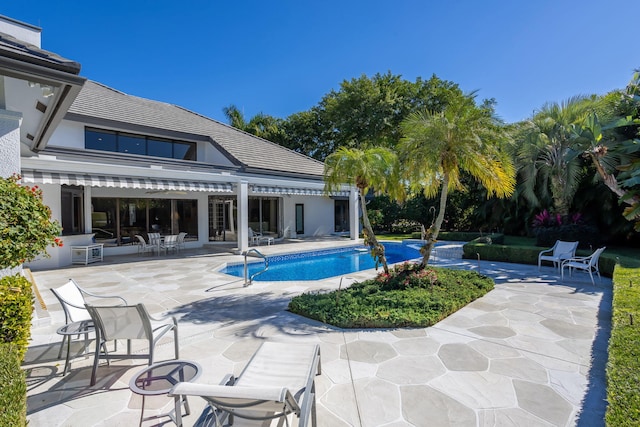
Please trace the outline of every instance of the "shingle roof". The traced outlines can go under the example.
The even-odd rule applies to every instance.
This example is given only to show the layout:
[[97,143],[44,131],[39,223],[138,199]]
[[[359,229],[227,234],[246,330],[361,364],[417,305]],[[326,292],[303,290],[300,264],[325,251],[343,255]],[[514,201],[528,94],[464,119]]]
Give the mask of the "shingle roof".
[[323,163],[266,140],[257,137],[175,105],[128,95],[93,81],[88,80],[70,108],[68,113],[123,123],[150,127],[163,130],[208,136],[245,168],[249,170],[259,169],[265,172],[308,175],[318,177],[323,175]]
[[76,75],[80,72],[81,67],[79,63],[62,57],[52,52],[47,51],[25,42],[5,33],[0,32],[0,55],[5,57],[10,58],[56,70]]

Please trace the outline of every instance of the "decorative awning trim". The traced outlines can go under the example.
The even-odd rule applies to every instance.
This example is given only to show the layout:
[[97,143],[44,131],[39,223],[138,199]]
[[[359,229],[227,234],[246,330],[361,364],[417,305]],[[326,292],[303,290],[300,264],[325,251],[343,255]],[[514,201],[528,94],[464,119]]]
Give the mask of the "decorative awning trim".
[[23,183],[32,184],[61,184],[96,187],[103,187],[137,189],[160,191],[217,192],[224,192],[229,193],[234,191],[232,183],[220,183],[197,181],[186,181],[140,177],[130,177],[65,173],[43,172],[24,170],[21,174]]
[[334,196],[347,197],[350,193],[347,191],[333,192],[329,194],[326,194],[323,189],[300,188],[294,187],[265,186],[259,185],[254,185],[250,187],[254,193],[267,194],[290,195],[322,196]]

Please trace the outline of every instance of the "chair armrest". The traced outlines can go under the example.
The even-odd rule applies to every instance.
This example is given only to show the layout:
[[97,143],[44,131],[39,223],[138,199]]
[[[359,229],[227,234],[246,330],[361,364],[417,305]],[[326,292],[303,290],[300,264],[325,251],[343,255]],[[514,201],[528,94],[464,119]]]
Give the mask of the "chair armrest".
[[176,317],[172,315],[171,316],[155,317],[148,315],[149,319],[152,321],[158,322],[162,322],[169,318],[172,320],[173,324],[177,326],[178,324]]
[[83,295],[87,295],[95,298],[106,299],[117,299],[121,301],[123,306],[124,305],[128,305],[126,301],[123,297],[117,296],[113,296],[97,294],[88,291],[78,286],[78,288]]
[[539,256],[541,256],[546,253],[551,253],[553,252],[553,248],[545,250],[539,252]]
[[186,382],[182,382],[175,385],[168,394],[171,396],[181,395],[190,396],[198,396],[215,398],[238,399],[245,399],[263,401],[269,401],[284,402],[290,393],[288,389],[284,387],[239,387],[220,385],[201,384]]

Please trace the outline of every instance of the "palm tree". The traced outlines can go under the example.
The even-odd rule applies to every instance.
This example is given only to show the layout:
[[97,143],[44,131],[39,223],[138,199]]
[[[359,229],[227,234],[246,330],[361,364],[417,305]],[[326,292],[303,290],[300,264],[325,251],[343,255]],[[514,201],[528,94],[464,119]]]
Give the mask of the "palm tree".
[[584,119],[594,106],[594,98],[577,95],[561,103],[548,103],[535,115],[520,134],[517,161],[523,189],[523,195],[534,208],[540,206],[550,199],[556,213],[564,216],[568,215],[575,194],[578,188],[583,171],[580,151],[573,149],[573,141],[576,128]]
[[444,217],[449,192],[453,190],[465,190],[461,180],[461,171],[466,171],[486,188],[488,197],[493,194],[499,197],[508,197],[513,193],[515,185],[515,171],[510,158],[502,148],[502,144],[505,140],[505,131],[493,114],[492,105],[476,106],[475,101],[475,94],[457,96],[440,112],[425,111],[412,114],[402,122],[401,127],[404,136],[399,144],[400,158],[412,192],[422,191],[427,198],[434,197],[440,192],[439,208],[438,213],[426,236],[426,242],[422,250],[423,259],[422,266],[426,266],[440,230]]
[[223,107],[223,112],[227,118],[231,126],[241,130],[246,130],[247,126],[247,123],[243,112],[239,110],[237,106],[232,104],[227,107]]
[[362,213],[363,231],[365,242],[371,249],[371,253],[376,261],[376,267],[381,264],[385,273],[389,273],[387,262],[383,245],[379,243],[373,231],[367,212],[365,197],[370,189],[380,193],[386,193],[395,198],[401,198],[403,191],[398,175],[399,168],[396,155],[391,151],[385,148],[377,147],[366,149],[361,149],[341,147],[325,159],[324,174],[326,192],[331,192],[339,189],[341,185],[346,184],[354,185],[358,188]]

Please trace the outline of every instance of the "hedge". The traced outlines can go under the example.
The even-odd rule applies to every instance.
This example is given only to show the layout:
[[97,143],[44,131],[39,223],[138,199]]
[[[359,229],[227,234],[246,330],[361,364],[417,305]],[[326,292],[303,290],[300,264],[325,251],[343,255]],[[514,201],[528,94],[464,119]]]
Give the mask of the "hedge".
[[14,344],[0,343],[0,380],[2,384],[0,388],[0,422],[0,426],[10,426],[21,427],[27,425],[26,415],[27,405],[27,393],[25,375],[24,371],[20,367],[22,356],[21,357],[22,348]]
[[[481,260],[499,261],[533,265],[537,265],[538,261],[538,256],[542,248],[534,246],[516,246],[510,245],[469,242],[463,246],[463,258],[470,259],[477,259],[479,254]],[[610,277],[612,276],[616,263],[616,256],[607,254],[605,250],[599,261],[600,274]],[[635,260],[618,257],[622,265],[631,265],[635,264]],[[589,255],[591,251],[579,251],[577,254],[581,256]]]
[[20,274],[0,278],[0,385],[0,409],[0,426],[16,426],[20,427],[26,425],[26,388],[25,375],[20,366],[26,352],[30,335],[31,319],[33,307],[33,294],[31,283]]
[[608,406],[606,414],[606,425],[611,427],[640,425],[640,268],[627,268],[618,266],[613,277],[613,304],[611,337],[609,343],[609,357],[607,365],[607,392]]

